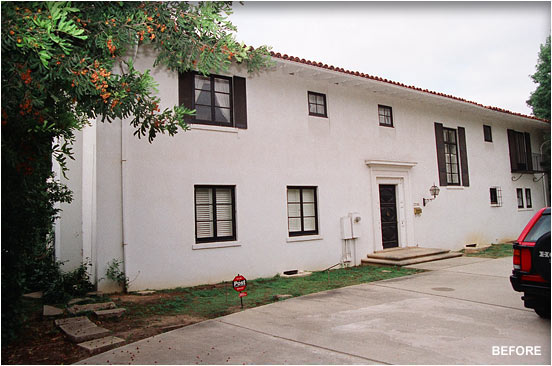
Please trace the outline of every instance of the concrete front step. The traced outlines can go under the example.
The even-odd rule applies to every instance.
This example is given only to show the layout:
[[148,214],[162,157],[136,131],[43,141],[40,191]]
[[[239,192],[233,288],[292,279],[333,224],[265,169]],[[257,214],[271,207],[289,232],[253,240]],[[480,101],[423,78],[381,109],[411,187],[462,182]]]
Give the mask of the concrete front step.
[[370,264],[387,265],[402,266],[411,265],[421,263],[434,261],[462,256],[462,253],[452,252],[445,252],[445,253],[423,256],[401,260],[380,259],[376,258],[372,258],[362,259],[361,262],[363,264]]
[[420,257],[443,254],[449,252],[449,250],[443,249],[432,248],[410,247],[403,248],[394,248],[376,252],[372,254],[368,254],[367,257],[376,259],[387,260],[401,261]]

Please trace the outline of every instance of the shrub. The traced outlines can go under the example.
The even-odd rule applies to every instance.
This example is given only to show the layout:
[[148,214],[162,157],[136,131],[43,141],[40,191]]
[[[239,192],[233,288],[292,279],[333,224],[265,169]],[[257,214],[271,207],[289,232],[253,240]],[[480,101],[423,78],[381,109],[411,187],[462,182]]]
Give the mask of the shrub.
[[106,278],[117,283],[118,285],[122,287],[124,292],[127,292],[129,283],[129,279],[125,274],[122,268],[123,264],[122,260],[113,259],[108,265],[106,272]]

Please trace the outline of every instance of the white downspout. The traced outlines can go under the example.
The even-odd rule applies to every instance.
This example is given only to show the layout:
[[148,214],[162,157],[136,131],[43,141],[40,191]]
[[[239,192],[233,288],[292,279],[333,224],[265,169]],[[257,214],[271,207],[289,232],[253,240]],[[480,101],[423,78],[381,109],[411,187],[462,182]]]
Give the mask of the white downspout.
[[126,204],[126,155],[127,157],[125,140],[126,132],[126,125],[125,121],[121,118],[121,216],[122,238],[122,244],[123,266],[122,270],[127,278],[127,260],[126,253],[127,255],[126,247],[127,243],[126,240],[127,236],[126,229],[127,231],[126,218]]
[[[127,252],[126,247],[128,244],[126,240],[128,239],[126,220],[127,217],[126,212],[126,205],[127,199],[126,194],[127,188],[126,190],[127,160],[127,153],[126,149],[127,147],[125,142],[127,134],[127,123],[121,118],[121,215],[122,237],[123,272],[126,278],[128,278],[127,267]],[[139,46],[139,42],[137,40],[135,47],[134,54],[132,58],[133,63],[136,58]],[[122,72],[123,70],[122,62],[120,66]]]
[[[61,253],[61,216],[55,220],[54,229],[54,250],[55,260],[58,261],[62,260]],[[52,170],[54,173],[54,179],[61,181],[61,168],[57,160],[52,155]],[[54,209],[59,210],[61,206],[60,202],[54,202]],[[52,146],[59,143],[59,139],[56,137],[52,143]]]

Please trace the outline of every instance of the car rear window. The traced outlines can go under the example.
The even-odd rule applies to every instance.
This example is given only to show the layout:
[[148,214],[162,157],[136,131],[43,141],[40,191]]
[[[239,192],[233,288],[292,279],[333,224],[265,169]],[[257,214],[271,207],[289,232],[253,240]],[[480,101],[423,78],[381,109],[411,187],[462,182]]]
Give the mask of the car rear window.
[[550,225],[551,223],[550,218],[550,214],[543,214],[535,224],[529,232],[523,242],[535,242],[545,233],[550,231]]

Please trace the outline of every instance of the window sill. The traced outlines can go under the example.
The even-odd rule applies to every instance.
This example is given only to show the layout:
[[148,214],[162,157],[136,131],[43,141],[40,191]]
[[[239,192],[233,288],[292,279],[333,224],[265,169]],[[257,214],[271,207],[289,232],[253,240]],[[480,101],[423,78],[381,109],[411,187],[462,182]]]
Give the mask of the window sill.
[[446,189],[449,190],[464,190],[464,187],[462,186],[446,186]]
[[197,130],[212,131],[229,133],[233,133],[237,134],[239,131],[239,129],[235,127],[220,126],[210,125],[190,124],[189,125],[191,130]]
[[533,208],[519,208],[518,206],[518,211],[533,211]]
[[305,235],[307,236],[288,237],[286,238],[286,242],[295,242],[310,241],[321,240],[324,238],[320,235]]
[[238,241],[230,241],[228,242],[217,242],[207,243],[193,244],[192,247],[193,250],[210,249],[220,248],[231,247],[238,247],[242,244]]

